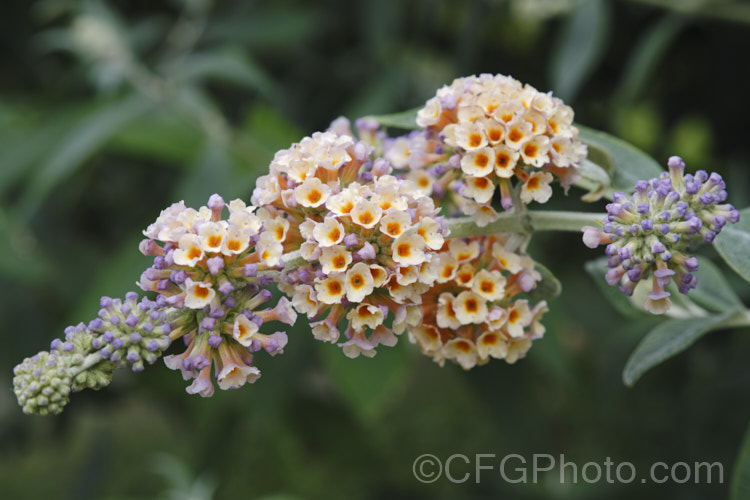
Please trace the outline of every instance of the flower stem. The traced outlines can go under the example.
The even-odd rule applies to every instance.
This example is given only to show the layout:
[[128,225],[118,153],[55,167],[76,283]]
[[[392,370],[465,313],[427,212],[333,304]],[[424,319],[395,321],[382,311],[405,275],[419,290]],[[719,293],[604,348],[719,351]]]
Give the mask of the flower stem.
[[588,225],[596,225],[607,215],[602,213],[586,212],[544,211],[528,211],[522,214],[511,212],[502,212],[497,220],[480,228],[471,217],[458,218],[449,220],[451,238],[460,238],[500,233],[530,233],[536,231],[561,231],[580,232],[582,227]]

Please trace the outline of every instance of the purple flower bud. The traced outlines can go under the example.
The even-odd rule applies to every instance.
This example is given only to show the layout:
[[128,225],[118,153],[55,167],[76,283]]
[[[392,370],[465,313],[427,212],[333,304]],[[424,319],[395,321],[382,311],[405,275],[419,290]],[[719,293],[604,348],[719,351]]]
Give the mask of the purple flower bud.
[[146,321],[142,326],[141,324],[141,329],[149,334],[153,332],[154,328],[154,325],[150,322]]
[[378,177],[389,174],[392,170],[392,169],[388,161],[383,158],[376,158],[373,163],[372,172],[373,176]]
[[208,317],[204,317],[201,322],[201,325],[203,329],[208,330],[214,330],[216,327],[217,320],[214,318]]
[[653,222],[649,219],[644,219],[641,223],[641,228],[645,231],[649,231],[653,230]]
[[157,341],[152,339],[147,344],[146,348],[151,352],[157,352],[159,349],[159,345]]
[[671,156],[668,160],[668,167],[671,169],[678,169],[681,174],[685,167],[685,164],[683,160],[678,156]]
[[142,340],[142,336],[137,332],[132,332],[129,336],[130,341],[133,343],[137,343],[141,341]]
[[125,323],[126,325],[131,328],[135,327],[138,323],[140,319],[136,316],[132,314],[131,314],[126,318]]
[[170,284],[170,281],[166,279],[161,279],[157,284],[157,290],[160,291],[164,291],[168,289]]
[[705,206],[709,205],[714,202],[714,195],[708,192],[703,194],[699,197],[699,201]]
[[372,182],[373,178],[373,176],[372,172],[368,171],[362,171],[359,176],[359,180],[363,183],[367,183]]
[[674,191],[671,191],[666,197],[665,202],[667,205],[671,205],[678,202],[680,199],[680,194]]
[[229,295],[234,289],[234,287],[228,280],[223,282],[219,285],[218,290],[221,293],[225,295]]
[[165,256],[157,256],[154,260],[153,268],[161,270],[162,269],[164,269],[168,267]]
[[644,215],[650,212],[650,205],[647,203],[639,203],[637,206],[637,212]]
[[[261,287],[266,287],[272,283],[273,281],[273,277],[269,275],[264,275],[259,278],[259,283]],[[268,290],[263,290],[266,291]]]
[[353,257],[357,260],[371,260],[376,258],[376,253],[373,245],[369,242],[365,242],[362,248],[354,253]]
[[652,254],[658,254],[664,252],[666,249],[664,245],[659,241],[652,243],[651,250]]
[[264,289],[259,292],[260,297],[263,302],[270,300],[272,298],[272,294],[269,290],[265,289]]
[[132,364],[137,362],[140,361],[140,357],[137,352],[130,352],[126,357],[127,361]]
[[453,168],[453,169],[457,170],[461,168],[460,161],[461,163],[461,155],[459,154],[453,154],[449,159],[448,163],[449,167]]
[[623,208],[621,204],[617,203],[611,203],[606,205],[606,209],[609,214],[616,217],[617,216],[621,213]]
[[725,184],[721,176],[721,175],[716,172],[712,172],[709,177],[708,180],[708,184],[712,187],[718,186],[725,187]]
[[351,233],[349,233],[344,237],[343,242],[346,247],[349,248],[359,245],[359,240],[355,234]]
[[696,271],[698,270],[699,266],[698,260],[695,256],[691,256],[685,260],[684,265],[687,270],[691,272]]
[[639,281],[641,277],[641,269],[636,267],[632,269],[627,272],[627,276],[630,281],[635,282]]
[[244,276],[247,277],[256,277],[257,275],[257,264],[253,263],[254,264],[246,264],[244,267]]
[[208,345],[214,348],[218,348],[220,345],[222,340],[222,336],[220,335],[210,335],[208,341]]
[[[228,297],[223,301],[223,306],[228,309],[234,308],[236,304],[236,299],[233,297]],[[250,288],[249,285],[248,288]],[[254,293],[256,292],[251,292]]]
[[207,207],[213,211],[217,210],[220,211],[225,207],[225,202],[221,196],[217,194],[212,194],[209,198],[207,205]]
[[740,219],[740,212],[732,207],[726,217],[732,224],[737,223]]
[[206,264],[211,274],[215,275],[219,274],[224,267],[224,258],[220,256],[216,256],[206,260]]
[[63,351],[66,352],[71,352],[73,351],[75,346],[74,346],[73,342],[67,341],[63,343]]
[[303,268],[299,270],[298,269],[297,276],[300,281],[301,282],[305,283],[309,281],[311,276],[310,272],[307,268]]
[[111,306],[112,300],[111,298],[107,296],[103,296],[100,300],[100,307],[105,308],[107,308]]
[[622,267],[618,267],[613,269],[608,270],[605,276],[607,283],[613,286],[619,284],[623,275],[625,272]]
[[114,349],[120,349],[124,346],[124,342],[123,339],[118,337],[113,340],[111,344]]
[[192,364],[195,370],[201,370],[204,368],[208,367],[212,363],[204,356],[200,355],[195,357],[192,360]]
[[672,192],[671,190],[671,186],[660,183],[658,187],[655,190],[655,191],[659,197],[665,198]]
[[185,270],[181,270],[177,271],[172,271],[170,275],[170,280],[179,285],[183,284],[186,280],[187,278],[187,274]]
[[110,319],[110,323],[114,326],[116,326],[120,324],[121,320],[122,319],[118,316],[112,316]]

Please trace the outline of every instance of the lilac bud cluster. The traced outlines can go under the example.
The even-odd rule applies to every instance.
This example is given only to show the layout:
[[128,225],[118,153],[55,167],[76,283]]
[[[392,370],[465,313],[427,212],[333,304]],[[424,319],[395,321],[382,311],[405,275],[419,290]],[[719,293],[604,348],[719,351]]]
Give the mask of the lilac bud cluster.
[[135,371],[141,371],[146,363],[152,364],[171,343],[169,335],[172,327],[165,308],[146,298],[139,302],[137,293],[129,292],[124,300],[103,297],[98,317],[89,322],[67,327],[63,339],[56,339],[51,342],[49,352],[43,351],[23,362],[14,371],[14,391],[25,413],[55,414],[60,412],[69,399],[69,394],[87,388],[97,390],[109,384],[115,369],[122,366],[129,366]]
[[68,402],[71,389],[71,382],[70,369],[64,357],[53,353],[43,351],[27,359],[14,368],[14,392],[24,413],[46,415],[60,413]]
[[89,323],[88,330],[97,335],[91,342],[92,347],[100,352],[102,357],[118,366],[130,366],[135,373],[144,370],[144,363],[153,364],[171,343],[169,335],[172,328],[167,318],[166,308],[157,306],[157,302],[145,298],[138,302],[138,293],[128,292],[124,301],[103,296],[100,302],[101,308],[96,319]]
[[662,173],[660,177],[636,183],[635,192],[630,196],[616,192],[612,203],[606,206],[608,214],[601,228],[584,227],[583,241],[590,249],[606,243],[609,269],[606,278],[609,285],[619,285],[622,292],[631,296],[641,280],[652,279],[652,289],[647,295],[645,309],[654,314],[662,314],[671,306],[670,293],[664,289],[672,281],[680,292],[686,294],[697,285],[697,279],[693,272],[698,269],[698,262],[691,252],[694,247],[703,242],[710,243],[727,223],[737,223],[740,214],[731,204],[722,204],[727,198],[726,185],[719,174],[700,170],[693,174],[684,174],[685,165],[681,158],[674,156],[668,162],[669,171]]

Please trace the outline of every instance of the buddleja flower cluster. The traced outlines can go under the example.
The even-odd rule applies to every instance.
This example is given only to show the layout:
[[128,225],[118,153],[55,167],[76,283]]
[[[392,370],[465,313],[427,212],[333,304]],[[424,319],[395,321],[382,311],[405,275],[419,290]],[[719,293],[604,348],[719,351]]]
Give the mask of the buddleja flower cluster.
[[[45,351],[25,360],[15,369],[14,390],[26,413],[59,413],[75,390],[107,386],[115,369],[126,365],[138,372],[164,355],[165,364],[188,380],[187,392],[203,396],[255,382],[262,374],[255,361],[282,353],[289,339],[285,330],[304,314],[316,339],[338,345],[347,357],[374,356],[381,346],[394,346],[402,333],[426,355],[443,365],[447,359],[468,370],[493,358],[515,363],[545,331],[541,321],[548,303],[531,299],[543,276],[524,250],[527,239],[513,234],[452,238],[449,217],[467,215],[480,227],[498,217],[492,202],[498,187],[500,209],[521,212],[518,203],[546,202],[552,194],[551,184],[556,178],[566,190],[576,177],[587,150],[578,139],[572,110],[558,99],[503,75],[483,75],[458,79],[442,89],[418,112],[418,129],[402,137],[388,137],[375,121],[336,119],[327,131],[314,133],[275,155],[267,174],[258,179],[249,204],[239,199],[227,203],[218,195],[211,196],[205,206],[193,209],[180,202],[169,206],[145,231],[139,250],[154,260],[137,281],[147,297],[131,292],[123,300],[103,297],[97,319],[71,327]],[[629,294],[638,280],[654,275],[649,309],[657,312],[665,307],[666,282],[675,278],[682,291],[694,286],[695,261],[687,250],[698,237],[710,241],[725,223],[737,220],[737,211],[725,204],[724,184],[716,175],[684,175],[682,162],[670,160],[670,174],[639,184],[632,198],[617,193],[602,229],[587,228],[584,239],[591,246],[606,243],[612,269],[607,278]],[[286,295],[275,299],[274,289]]]
[[[396,167],[424,170],[433,178],[428,182],[437,196],[447,195],[447,203],[456,204],[461,213],[472,215],[479,225],[486,225],[498,216],[491,203],[496,187],[501,192],[500,206],[509,211],[516,203],[547,202],[552,194],[551,183],[557,177],[566,188],[580,175],[577,166],[586,157],[586,148],[578,139],[578,129],[572,125],[574,110],[550,94],[538,92],[535,88],[503,75],[483,75],[456,79],[451,85],[441,88],[417,114],[417,123],[425,129],[386,144],[385,155]],[[516,202],[513,193],[518,193]]]
[[669,159],[667,172],[662,173],[660,177],[636,183],[634,194],[615,193],[613,203],[607,205],[607,215],[601,228],[584,227],[583,241],[590,249],[605,244],[609,268],[606,278],[608,284],[618,286],[625,295],[631,296],[639,282],[651,279],[651,289],[644,304],[645,309],[654,314],[663,314],[671,307],[670,292],[664,289],[673,281],[680,293],[686,294],[697,285],[697,279],[693,274],[698,268],[698,261],[691,251],[702,242],[710,243],[727,223],[737,223],[740,214],[731,204],[722,204],[727,198],[726,185],[720,175],[699,170],[694,174],[685,174],[685,164],[681,158],[674,156]]

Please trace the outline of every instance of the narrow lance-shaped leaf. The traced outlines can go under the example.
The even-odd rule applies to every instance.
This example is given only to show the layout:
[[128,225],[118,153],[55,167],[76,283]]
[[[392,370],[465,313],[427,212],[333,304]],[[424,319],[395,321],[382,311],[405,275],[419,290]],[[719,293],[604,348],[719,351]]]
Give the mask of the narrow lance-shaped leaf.
[[689,292],[688,296],[692,301],[701,306],[712,311],[721,312],[744,306],[740,299],[736,294],[727,281],[719,268],[709,260],[705,258],[699,257],[699,269],[694,273],[698,280],[697,287]]
[[30,217],[57,184],[76,170],[91,155],[105,144],[110,137],[124,125],[144,113],[148,112],[150,108],[148,101],[138,95],[132,95],[123,99],[113,102],[83,118],[66,136],[58,149],[51,151],[47,160],[32,179],[28,188],[21,199],[19,212]]
[[734,311],[728,311],[721,314],[690,318],[669,320],[659,324],[647,334],[630,357],[623,372],[623,380],[626,385],[631,386],[648,370],[664,361],[685,350],[707,333],[717,328],[732,315]]
[[598,64],[603,54],[609,29],[609,7],[608,2],[601,0],[588,0],[577,6],[572,13],[568,16],[555,45],[556,49],[552,59],[552,77],[554,84],[555,94],[567,101],[572,101],[585,81]]
[[576,124],[579,129],[579,139],[589,147],[589,159],[604,168],[609,174],[612,179],[612,187],[618,190],[632,190],[637,180],[646,180],[658,176],[663,170],[655,160],[641,150],[630,144],[609,134]]
[[740,211],[740,221],[732,225],[728,224],[716,238],[714,241],[714,245],[718,252],[731,268],[747,281],[750,281],[750,208],[746,208]]
[[406,111],[392,114],[371,116],[367,117],[376,121],[382,126],[410,130],[419,128],[416,122],[417,113],[421,107],[420,108],[416,108]]

